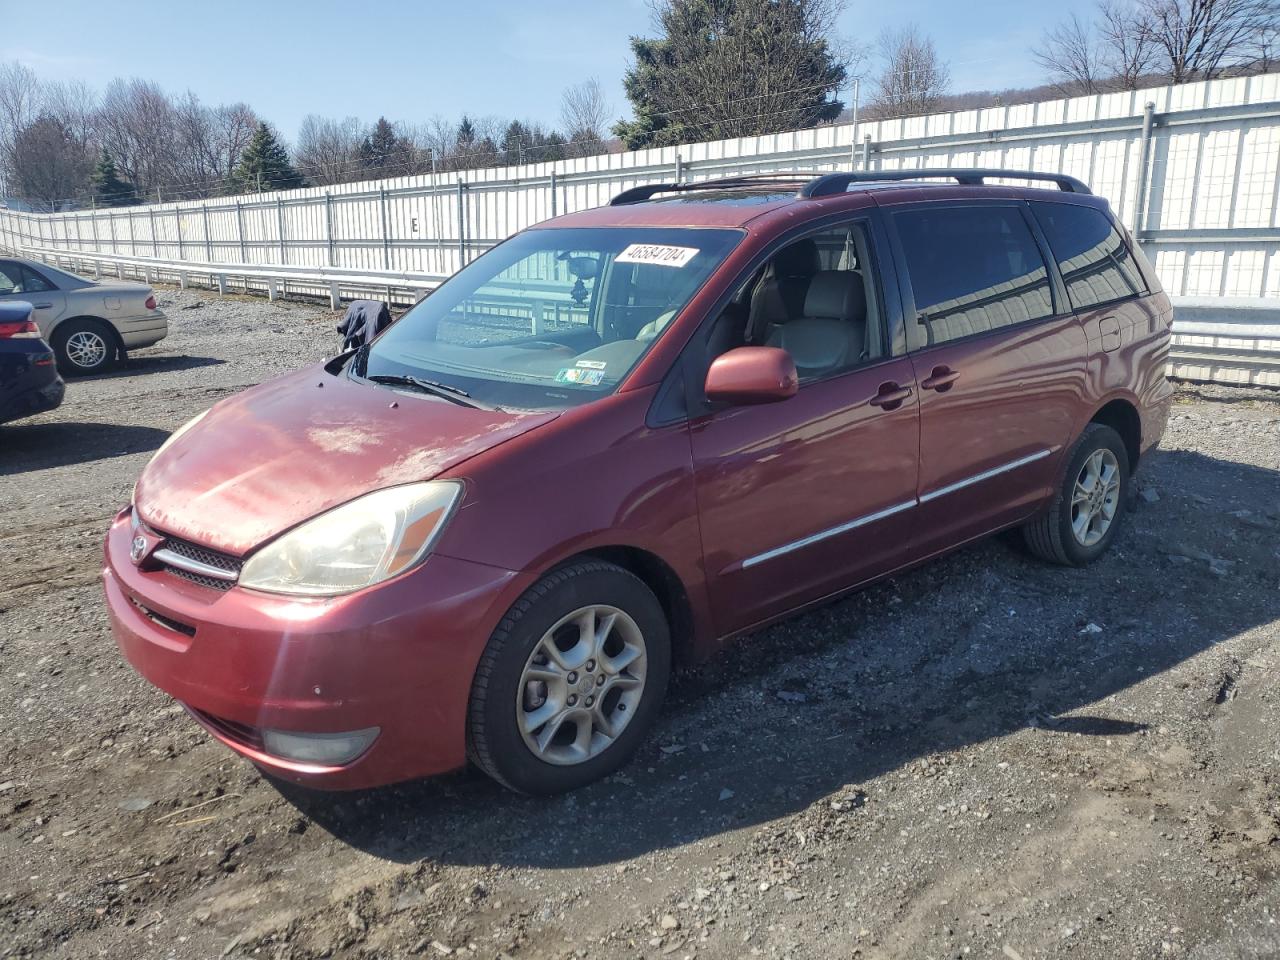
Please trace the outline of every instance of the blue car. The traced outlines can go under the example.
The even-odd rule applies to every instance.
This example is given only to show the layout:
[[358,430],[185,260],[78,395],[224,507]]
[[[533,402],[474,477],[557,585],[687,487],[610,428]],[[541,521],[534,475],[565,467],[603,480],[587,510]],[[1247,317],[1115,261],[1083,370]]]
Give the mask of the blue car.
[[38,328],[32,317],[33,305],[23,301],[0,302],[0,424],[58,407],[64,396],[64,384],[58,373],[55,356],[49,344],[42,339]]

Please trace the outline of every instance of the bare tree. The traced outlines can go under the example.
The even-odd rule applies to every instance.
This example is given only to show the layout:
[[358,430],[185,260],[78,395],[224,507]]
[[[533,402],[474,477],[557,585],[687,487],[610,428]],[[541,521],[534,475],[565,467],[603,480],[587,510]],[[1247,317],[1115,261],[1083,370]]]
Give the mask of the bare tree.
[[1069,95],[1096,93],[1100,87],[1100,59],[1098,45],[1091,26],[1074,13],[1069,18],[1059,23],[1044,34],[1040,44],[1031,51],[1033,59],[1049,72],[1062,93]]
[[923,115],[936,109],[949,84],[949,70],[938,54],[932,40],[922,34],[914,24],[897,30],[886,30],[881,34],[878,45],[883,68],[877,79],[877,89],[872,105],[874,112],[881,116]]
[[[34,121],[39,111],[41,93],[39,81],[35,73],[19,62],[0,63],[0,180],[12,181],[16,178],[13,166],[13,151],[18,135]],[[15,189],[11,182],[8,189]]]
[[1101,0],[1098,7],[1100,22],[1099,27],[1102,49],[1102,64],[1114,85],[1124,90],[1137,89],[1143,78],[1151,70],[1157,54],[1151,22],[1146,12],[1120,0]]
[[1172,82],[1181,83],[1199,79],[1212,79],[1228,66],[1250,62],[1258,37],[1269,27],[1274,28],[1280,18],[1280,6],[1273,0],[1142,0],[1141,9],[1150,26],[1153,44],[1160,54],[1162,68]]
[[243,101],[231,104],[225,104],[211,109],[209,118],[210,148],[218,180],[224,184],[231,179],[234,170],[260,122],[259,116]]
[[122,175],[135,185],[140,195],[154,194],[157,189],[175,183],[172,144],[179,135],[177,111],[169,98],[156,84],[134,78],[127,81],[118,79],[110,82],[103,96],[97,119],[100,144],[108,149]]
[[354,116],[336,120],[312,114],[305,117],[299,131],[295,159],[298,169],[312,182],[319,185],[329,185],[346,182],[363,176],[359,168],[358,157],[362,134],[360,121]]
[[98,101],[97,95],[85,82],[78,80],[55,81],[40,84],[40,100],[43,113],[53,117],[60,121],[77,144],[86,148],[92,143],[96,135],[95,121]]
[[606,126],[612,113],[612,109],[597,78],[592,78],[565,89],[562,94],[561,119],[566,135],[571,143],[592,153],[600,152],[599,146],[605,139]]
[[79,143],[61,121],[49,115],[42,115],[18,132],[12,148],[12,165],[16,189],[27,199],[39,202],[52,211],[84,189],[89,167],[89,156],[84,145]]
[[1252,44],[1254,65],[1262,72],[1270,72],[1275,69],[1280,58],[1280,22],[1271,22],[1262,26]]

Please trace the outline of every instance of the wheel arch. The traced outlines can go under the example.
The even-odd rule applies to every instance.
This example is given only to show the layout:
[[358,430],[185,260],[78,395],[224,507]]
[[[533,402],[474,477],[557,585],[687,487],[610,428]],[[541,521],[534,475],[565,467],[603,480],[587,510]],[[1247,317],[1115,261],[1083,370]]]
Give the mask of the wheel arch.
[[75,314],[58,318],[49,331],[49,340],[58,335],[59,329],[77,321],[90,321],[101,325],[106,329],[116,348],[117,354],[124,351],[124,346],[121,334],[112,322],[103,317],[87,314]]
[[1098,408],[1090,418],[1089,422],[1102,424],[1115,430],[1123,440],[1129,460],[1129,469],[1131,473],[1136,470],[1141,453],[1142,439],[1142,428],[1141,417],[1136,404],[1131,399],[1124,397],[1114,397]]
[[594,546],[558,561],[547,573],[576,562],[592,559],[609,562],[629,572],[638,578],[654,593],[662,607],[669,626],[674,664],[685,665],[697,659],[695,619],[693,608],[684,583],[672,567],[657,554],[639,547],[618,544],[614,545]]

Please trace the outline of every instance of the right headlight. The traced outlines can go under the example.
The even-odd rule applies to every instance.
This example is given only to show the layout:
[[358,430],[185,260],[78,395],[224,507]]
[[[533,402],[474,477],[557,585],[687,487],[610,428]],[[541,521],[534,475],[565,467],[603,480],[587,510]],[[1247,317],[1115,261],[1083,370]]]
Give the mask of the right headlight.
[[393,487],[367,494],[307,521],[254,553],[243,565],[238,581],[240,586],[275,593],[315,596],[335,596],[367,587],[397,575],[420,561],[429,551],[446,524],[462,494],[462,483],[455,481],[433,481]]

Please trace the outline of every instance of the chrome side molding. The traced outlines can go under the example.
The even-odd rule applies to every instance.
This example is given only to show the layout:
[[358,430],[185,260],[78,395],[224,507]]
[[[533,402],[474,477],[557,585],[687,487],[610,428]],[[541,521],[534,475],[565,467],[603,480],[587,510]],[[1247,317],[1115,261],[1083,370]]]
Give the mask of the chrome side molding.
[[752,556],[742,562],[742,569],[749,568],[860,527],[886,518],[1050,456],[1056,448],[1046,448],[929,492],[909,501],[905,501]]

